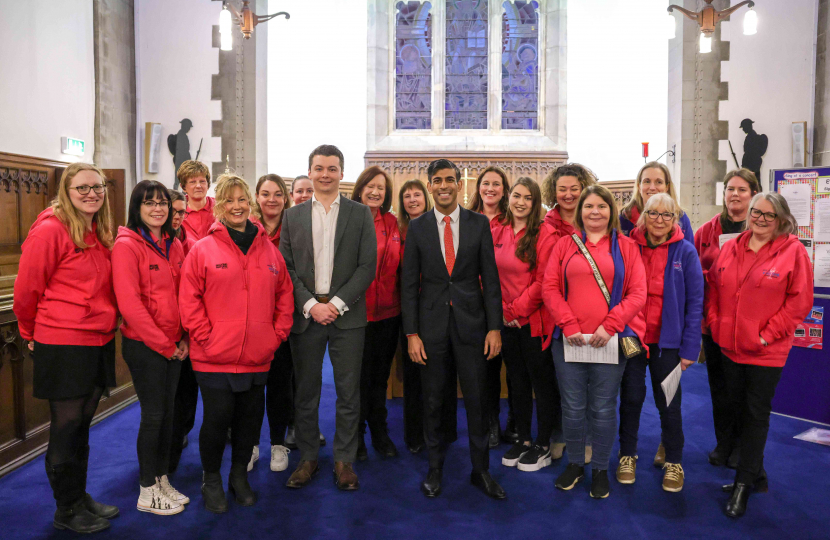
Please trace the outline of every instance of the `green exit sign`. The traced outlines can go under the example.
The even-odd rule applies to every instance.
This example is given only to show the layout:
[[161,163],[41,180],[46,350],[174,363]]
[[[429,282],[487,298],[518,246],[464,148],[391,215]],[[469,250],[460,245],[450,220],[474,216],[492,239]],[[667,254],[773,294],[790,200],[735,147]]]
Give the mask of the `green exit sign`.
[[85,149],[85,142],[82,140],[69,137],[61,137],[61,152],[65,154],[77,156],[83,156]]

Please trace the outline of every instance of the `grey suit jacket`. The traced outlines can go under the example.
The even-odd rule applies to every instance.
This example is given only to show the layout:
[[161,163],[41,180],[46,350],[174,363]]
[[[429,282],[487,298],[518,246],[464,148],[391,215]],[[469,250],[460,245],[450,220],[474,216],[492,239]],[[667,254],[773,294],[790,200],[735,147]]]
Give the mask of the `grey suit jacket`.
[[[335,235],[335,248],[331,285],[329,297],[337,296],[347,305],[348,311],[336,319],[334,325],[341,329],[351,329],[365,327],[367,323],[365,292],[375,278],[377,253],[377,242],[373,218],[368,207],[341,196]],[[312,319],[303,316],[303,306],[315,295],[315,282],[312,225],[312,200],[285,210],[281,227],[280,248],[294,287],[295,312],[291,333],[303,333]]]

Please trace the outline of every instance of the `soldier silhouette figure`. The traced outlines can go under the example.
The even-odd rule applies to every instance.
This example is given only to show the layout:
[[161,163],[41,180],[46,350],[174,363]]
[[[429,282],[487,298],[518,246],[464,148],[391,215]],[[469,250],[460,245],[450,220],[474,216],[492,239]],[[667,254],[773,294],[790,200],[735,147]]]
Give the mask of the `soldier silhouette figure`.
[[768,147],[768,137],[764,134],[758,134],[753,128],[753,121],[747,118],[742,121],[740,125],[741,129],[747,134],[744,144],[744,154],[742,158],[741,167],[750,170],[756,175],[756,179],[761,183],[761,177],[760,173],[764,155]]
[[[168,148],[173,157],[174,164],[176,173],[183,162],[191,159],[189,139],[187,133],[193,126],[191,119],[186,118],[180,121],[181,127],[177,134],[170,134],[167,140]],[[174,181],[174,190],[179,190],[179,185],[178,176]]]

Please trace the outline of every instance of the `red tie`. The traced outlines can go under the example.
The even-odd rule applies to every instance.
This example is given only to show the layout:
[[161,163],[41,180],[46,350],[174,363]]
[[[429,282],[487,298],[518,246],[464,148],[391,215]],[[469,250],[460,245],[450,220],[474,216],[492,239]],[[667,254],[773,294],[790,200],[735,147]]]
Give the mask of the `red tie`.
[[451,277],[455,261],[455,257],[453,237],[450,222],[450,217],[446,215],[443,219],[445,224],[444,231],[445,259],[446,267],[449,274]]

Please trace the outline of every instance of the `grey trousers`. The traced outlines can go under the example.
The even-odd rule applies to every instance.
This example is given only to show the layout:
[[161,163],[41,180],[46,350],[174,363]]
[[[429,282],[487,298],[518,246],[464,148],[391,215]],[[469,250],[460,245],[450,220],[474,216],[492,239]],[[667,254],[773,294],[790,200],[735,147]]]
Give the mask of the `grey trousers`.
[[336,393],[336,430],[333,445],[334,461],[354,462],[356,458],[360,409],[360,378],[365,328],[359,328],[346,330],[338,329],[334,324],[324,325],[311,321],[305,332],[298,334],[292,333],[289,338],[292,353],[296,386],[295,397],[295,433],[302,460],[317,460],[319,451],[319,409],[322,381],[322,366],[327,345],[333,369]]

